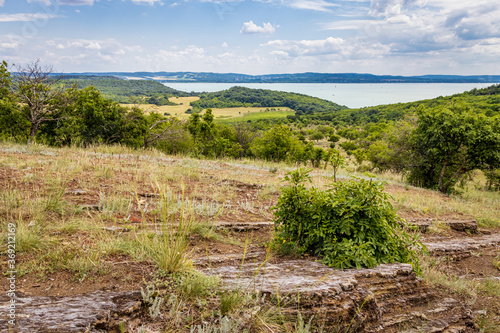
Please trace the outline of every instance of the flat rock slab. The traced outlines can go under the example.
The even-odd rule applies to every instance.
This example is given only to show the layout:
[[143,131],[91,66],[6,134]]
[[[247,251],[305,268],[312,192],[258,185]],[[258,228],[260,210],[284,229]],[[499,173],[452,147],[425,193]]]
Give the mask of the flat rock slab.
[[441,223],[453,230],[461,232],[478,233],[478,228],[477,221],[473,220],[444,220],[442,221],[438,219],[426,218],[428,219],[411,219],[407,222],[418,227],[420,231],[424,233],[428,232],[432,224],[437,224]]
[[216,183],[218,185],[226,185],[233,186],[238,188],[253,189],[262,189],[264,186],[260,184],[250,183],[245,183],[241,181],[230,179],[224,179]]
[[456,238],[432,242],[424,242],[430,254],[435,255],[444,255],[456,258],[461,257],[466,257],[471,255],[471,251],[478,250],[489,247],[496,247],[500,245],[500,234],[494,233],[496,234],[485,235],[478,237],[470,237]]
[[248,264],[215,268],[209,272],[213,275],[218,275],[224,280],[225,284],[228,288],[242,287],[263,292],[275,292],[278,288],[281,293],[304,293],[312,290],[325,294],[336,295],[342,293],[342,291],[351,290],[358,285],[357,277],[364,277],[376,276],[385,277],[393,277],[399,275],[408,275],[412,274],[412,266],[408,264],[399,264],[381,265],[371,269],[360,269],[336,270],[317,262],[305,260],[288,260],[284,262],[276,264]]
[[271,227],[275,224],[272,222],[216,222],[214,226],[218,229],[223,229],[237,231],[247,231],[258,230]]
[[253,252],[249,252],[244,254],[240,253],[219,255],[213,255],[196,258],[191,259],[196,266],[201,268],[206,267],[210,267],[214,264],[237,265],[243,262],[247,261],[253,261],[260,257],[265,257],[265,252],[257,251]]
[[397,263],[380,265],[371,269],[355,269],[339,270],[327,267],[317,262],[298,259],[273,264],[267,263],[244,264],[205,269],[205,273],[219,276],[228,290],[240,290],[259,293],[279,302],[283,314],[293,316],[299,311],[306,318],[313,316],[328,327],[340,331],[345,330],[349,325],[352,332],[395,332],[402,326],[423,328],[423,321],[426,325],[423,331],[444,332],[457,328],[456,332],[476,332],[472,328],[473,318],[470,312],[459,302],[451,298],[441,299],[419,278],[414,273],[411,265]]
[[[16,298],[16,322],[15,332],[56,332],[60,333],[75,332],[85,332],[88,328],[90,332],[99,332],[99,330],[92,328],[94,323],[105,320],[112,313],[130,312],[137,308],[141,295],[140,291],[124,292],[109,292],[97,291],[91,293],[61,297],[48,297],[19,295]],[[11,299],[5,295],[0,295],[0,313],[7,313],[7,307]],[[3,315],[0,319],[0,327],[7,328],[8,324],[5,317]]]

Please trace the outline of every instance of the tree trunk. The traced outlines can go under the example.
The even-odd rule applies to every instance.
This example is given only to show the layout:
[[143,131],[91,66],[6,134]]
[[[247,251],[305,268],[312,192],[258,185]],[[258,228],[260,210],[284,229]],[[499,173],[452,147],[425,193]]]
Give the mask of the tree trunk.
[[34,140],[37,133],[38,128],[39,124],[40,123],[32,122],[31,124],[30,133],[30,137],[28,139],[28,145],[30,145]]
[[445,162],[440,173],[439,179],[438,188],[440,192],[445,193],[445,191],[443,191],[443,180],[445,173],[446,168],[448,163],[448,161],[445,161]]

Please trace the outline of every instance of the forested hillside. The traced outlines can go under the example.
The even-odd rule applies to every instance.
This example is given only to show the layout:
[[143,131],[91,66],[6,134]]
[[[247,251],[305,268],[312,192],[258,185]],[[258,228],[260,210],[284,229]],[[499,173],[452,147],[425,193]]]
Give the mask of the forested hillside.
[[170,96],[190,96],[191,94],[168,87],[156,81],[150,80],[126,80],[111,76],[98,76],[76,75],[67,75],[63,77],[65,84],[76,84],[77,88],[81,89],[92,86],[99,90],[105,97],[110,98],[120,103],[133,103],[138,102],[159,105],[170,105],[174,103],[167,101]]
[[284,92],[260,89],[253,89],[242,87],[234,87],[225,91],[210,93],[205,93],[200,95],[200,100],[191,103],[194,110],[200,110],[206,108],[248,107],[288,107],[296,111],[296,115],[305,114],[321,113],[331,111],[336,111],[348,108],[347,107],[339,105],[330,101],[302,94]]
[[474,109],[476,113],[480,113],[489,117],[500,114],[500,85],[495,85],[481,89],[474,89],[468,92],[445,97],[441,96],[437,98],[406,103],[400,103],[376,106],[357,109],[344,109],[333,112],[315,112],[311,114],[303,115],[287,116],[291,122],[299,121],[308,123],[312,122],[317,124],[326,123],[336,125],[363,125],[369,123],[389,122],[402,119],[407,116],[412,115],[418,107],[434,108],[446,106],[453,102],[458,102],[463,103]]

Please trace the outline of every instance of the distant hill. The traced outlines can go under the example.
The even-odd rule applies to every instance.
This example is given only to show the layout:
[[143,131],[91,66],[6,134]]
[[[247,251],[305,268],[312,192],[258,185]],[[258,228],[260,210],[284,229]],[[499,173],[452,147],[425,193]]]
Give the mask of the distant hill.
[[128,80],[109,75],[91,75],[71,74],[62,76],[67,84],[76,84],[78,88],[82,89],[92,85],[108,98],[111,98],[120,103],[133,103],[138,101],[159,105],[164,105],[173,104],[168,101],[168,97],[176,96],[180,97],[185,96],[190,96],[191,94],[168,87],[159,82],[151,80]]
[[218,92],[200,94],[200,99],[191,103],[194,110],[200,110],[206,108],[250,107],[288,107],[295,110],[296,114],[311,114],[317,112],[325,112],[342,110],[348,108],[330,101],[302,94],[278,91],[259,89],[253,89],[242,87],[232,87],[230,89]]
[[450,75],[397,76],[349,73],[306,73],[284,74],[254,75],[231,73],[186,72],[136,72],[132,73],[122,72],[109,72],[107,73],[89,73],[71,74],[74,75],[113,76],[130,80],[140,79],[157,81],[162,83],[175,82],[194,82],[217,83],[500,83],[500,75],[474,75],[470,76]]

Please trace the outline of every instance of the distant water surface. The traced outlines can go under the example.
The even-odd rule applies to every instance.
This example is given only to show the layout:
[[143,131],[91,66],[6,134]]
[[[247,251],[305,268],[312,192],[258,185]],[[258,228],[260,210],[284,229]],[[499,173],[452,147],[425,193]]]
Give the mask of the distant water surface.
[[234,86],[240,86],[257,89],[264,89],[300,93],[332,101],[338,104],[347,106],[351,108],[357,108],[371,106],[404,102],[409,102],[456,94],[476,88],[484,88],[492,84],[472,83],[389,83],[361,84],[339,83],[170,83],[165,83],[166,86],[179,90],[189,92],[213,92],[226,90]]

